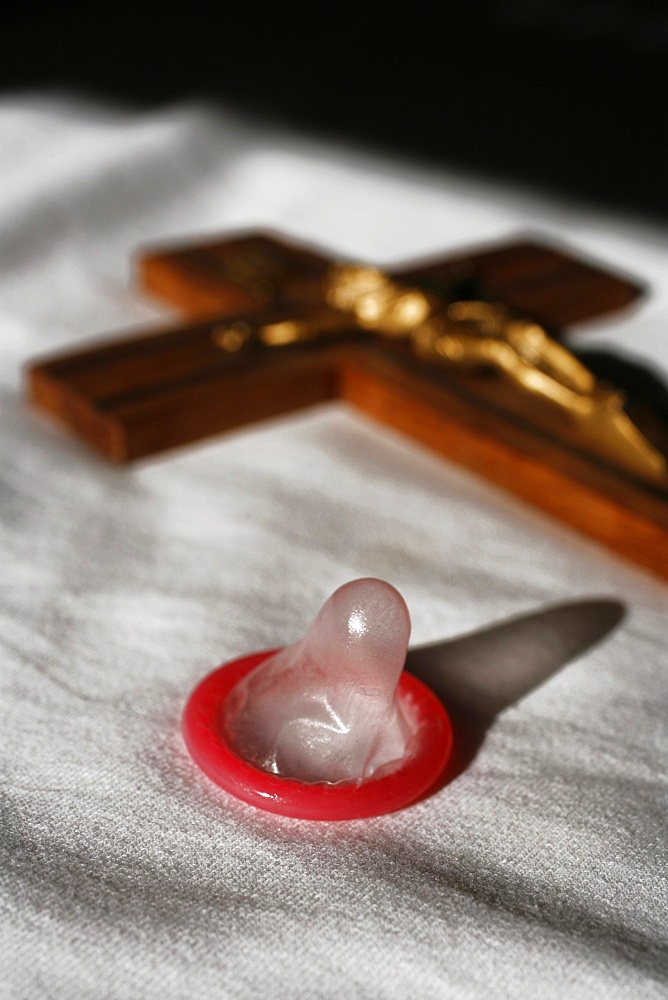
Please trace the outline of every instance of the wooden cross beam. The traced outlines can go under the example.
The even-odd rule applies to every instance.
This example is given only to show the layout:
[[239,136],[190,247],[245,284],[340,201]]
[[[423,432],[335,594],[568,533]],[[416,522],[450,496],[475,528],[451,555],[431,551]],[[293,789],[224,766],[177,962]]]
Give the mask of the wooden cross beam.
[[[364,321],[363,310],[331,309],[334,266],[329,256],[267,233],[251,233],[201,245],[145,253],[139,263],[143,288],[175,304],[189,315],[189,323],[38,361],[27,369],[32,402],[59,419],[110,460],[123,462],[322,401],[340,399],[487,478],[657,572],[668,577],[668,484],[609,453],[592,457],[590,444],[554,406],[540,404],[497,370],[424,364],[404,338],[378,337],[377,320]],[[639,286],[563,250],[526,239],[404,267],[378,279],[405,306],[405,289],[432,304],[474,299],[502,303],[510,316],[530,317],[551,331],[627,305],[639,295]]]

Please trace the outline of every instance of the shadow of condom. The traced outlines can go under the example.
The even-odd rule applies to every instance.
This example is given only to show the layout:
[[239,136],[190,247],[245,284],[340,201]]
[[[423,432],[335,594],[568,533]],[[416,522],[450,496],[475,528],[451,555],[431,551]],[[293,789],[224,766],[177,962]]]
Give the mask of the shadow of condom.
[[490,726],[500,713],[523,698],[573,660],[605,639],[624,618],[626,606],[614,599],[590,599],[560,604],[510,619],[457,638],[410,649],[405,667],[432,688],[446,706],[454,731],[454,753],[442,784],[452,780],[470,766],[480,749]]

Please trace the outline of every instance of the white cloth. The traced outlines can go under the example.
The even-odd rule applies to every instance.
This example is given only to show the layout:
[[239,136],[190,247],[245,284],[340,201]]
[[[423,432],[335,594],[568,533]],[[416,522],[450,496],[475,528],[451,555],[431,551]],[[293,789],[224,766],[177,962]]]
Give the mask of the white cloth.
[[[128,259],[139,245],[257,225],[275,227],[353,258],[392,262],[531,229],[552,236],[646,278],[655,291],[642,308],[599,324],[594,336],[640,354],[668,372],[668,256],[660,230],[441,172],[290,137],[207,108],[184,106],[160,114],[132,115],[72,101],[26,97],[0,105],[1,536],[0,789],[2,794],[0,996],[15,998],[449,998],[645,998],[666,996],[666,684],[668,587],[565,528],[341,406],[326,406],[248,429],[125,469],[110,468],[27,410],[20,389],[20,367],[29,357],[169,314],[133,288]],[[292,822],[246,807],[212,785],[190,762],[179,733],[179,717],[190,689],[210,668],[238,654],[295,640],[338,584],[364,574],[385,577],[402,591],[412,612],[414,645],[439,644],[425,658],[462,712],[473,758],[457,779],[431,798],[392,816],[343,824]]]

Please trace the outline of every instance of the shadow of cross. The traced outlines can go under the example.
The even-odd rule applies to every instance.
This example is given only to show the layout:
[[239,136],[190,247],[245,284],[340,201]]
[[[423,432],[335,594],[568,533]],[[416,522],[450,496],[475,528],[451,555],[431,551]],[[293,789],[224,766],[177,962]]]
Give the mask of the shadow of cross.
[[621,602],[611,599],[589,599],[557,605],[512,618],[464,636],[408,650],[406,668],[431,687],[443,702],[452,720],[454,733],[454,752],[445,781],[452,780],[464,771],[474,760],[484,741],[486,733],[498,715],[546,681],[568,663],[603,640],[623,619],[626,609]]
[[[621,393],[603,387],[548,331],[622,307],[639,295],[639,286],[563,249],[525,238],[382,272],[366,265],[339,265],[325,254],[271,234],[256,232],[201,245],[144,253],[139,264],[143,286],[188,312],[190,321],[166,330],[147,332],[33,362],[26,371],[31,400],[113,461],[121,462],[162,451],[216,433],[325,401],[341,400],[519,496],[654,571],[668,576],[668,468],[663,488],[664,458],[625,415]],[[410,319],[416,306],[422,319]]]

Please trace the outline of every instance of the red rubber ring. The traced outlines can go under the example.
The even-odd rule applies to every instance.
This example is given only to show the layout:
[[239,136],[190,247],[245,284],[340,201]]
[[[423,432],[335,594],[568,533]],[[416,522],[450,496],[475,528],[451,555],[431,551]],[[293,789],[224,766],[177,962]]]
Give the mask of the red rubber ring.
[[360,782],[306,783],[265,772],[238,756],[227,742],[222,723],[223,710],[227,698],[239,681],[278,650],[270,650],[250,654],[223,665],[202,680],[191,694],[184,712],[182,728],[186,745],[193,759],[209,778],[228,792],[250,804],[274,813],[297,818],[319,820],[344,820],[376,816],[397,810],[415,801],[433,785],[444,769],[452,749],[452,726],[443,705],[432,691],[410,673],[402,672],[397,689],[399,697],[407,700],[418,722],[417,745],[413,754],[395,772]]

